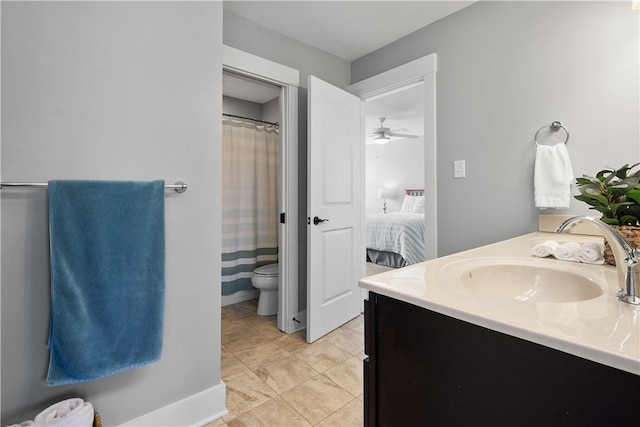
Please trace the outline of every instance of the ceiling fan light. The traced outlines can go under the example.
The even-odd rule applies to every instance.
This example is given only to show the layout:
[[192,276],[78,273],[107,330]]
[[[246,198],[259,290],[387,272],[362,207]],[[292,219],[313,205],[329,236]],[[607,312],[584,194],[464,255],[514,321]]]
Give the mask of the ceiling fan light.
[[375,142],[380,145],[383,145],[390,141],[390,138],[385,135],[380,135],[375,138],[374,139]]

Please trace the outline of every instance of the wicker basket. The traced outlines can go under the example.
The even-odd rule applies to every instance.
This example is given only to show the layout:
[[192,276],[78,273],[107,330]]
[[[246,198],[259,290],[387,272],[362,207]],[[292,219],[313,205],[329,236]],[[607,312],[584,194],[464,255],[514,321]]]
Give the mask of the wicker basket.
[[[640,247],[640,226],[616,225],[610,226],[615,229],[619,235],[623,237],[632,247],[636,248]],[[605,239],[604,258],[606,263],[610,265],[616,265],[614,255],[609,245]]]

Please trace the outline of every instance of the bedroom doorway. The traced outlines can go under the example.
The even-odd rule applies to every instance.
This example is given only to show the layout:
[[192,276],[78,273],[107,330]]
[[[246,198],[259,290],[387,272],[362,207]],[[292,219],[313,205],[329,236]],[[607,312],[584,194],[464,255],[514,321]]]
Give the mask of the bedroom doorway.
[[[392,144],[403,142],[399,137],[394,140],[393,134],[412,135],[404,140],[421,140],[420,148],[415,148],[414,153],[403,153],[405,169],[411,169],[407,166],[409,157],[423,159],[416,164],[422,165],[422,185],[415,186],[402,183],[388,176],[385,182],[377,178],[367,179],[366,190],[366,203],[371,211],[383,212],[385,205],[388,213],[402,210],[405,199],[405,190],[423,190],[424,212],[424,254],[421,260],[428,260],[437,257],[437,188],[435,114],[436,109],[435,84],[437,64],[436,57],[434,53],[353,84],[348,90],[362,99],[364,113],[362,118],[367,134],[363,136],[363,144],[369,147],[380,137],[389,137],[385,144],[375,144],[380,146],[367,149],[366,170],[370,173],[369,167],[376,161],[382,166],[381,158],[386,155],[390,161]],[[422,132],[414,131],[408,126],[402,126],[395,123],[391,112],[387,113],[382,110],[374,112],[377,103],[381,107],[388,103],[391,107],[396,97],[399,104],[405,98],[408,102],[414,94],[415,98],[404,106],[398,105],[398,110],[410,108],[409,104],[414,104],[415,108],[422,113]],[[406,180],[420,180],[408,173]],[[362,245],[366,245],[366,231]],[[367,214],[363,211],[363,223]],[[417,170],[421,166],[412,166]],[[372,121],[377,119],[377,126]]]
[[[424,109],[424,88],[422,80],[389,92],[364,100],[365,130],[365,192],[367,275],[420,262],[425,260],[424,241]],[[421,203],[409,203],[418,200],[421,196]]]

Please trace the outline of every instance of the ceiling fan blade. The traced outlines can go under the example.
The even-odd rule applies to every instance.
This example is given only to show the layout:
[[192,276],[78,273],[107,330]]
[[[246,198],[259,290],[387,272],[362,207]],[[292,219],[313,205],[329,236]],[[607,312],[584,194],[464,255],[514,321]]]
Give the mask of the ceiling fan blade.
[[418,137],[417,135],[403,134],[401,134],[391,133],[391,136],[394,137],[404,138],[413,139]]

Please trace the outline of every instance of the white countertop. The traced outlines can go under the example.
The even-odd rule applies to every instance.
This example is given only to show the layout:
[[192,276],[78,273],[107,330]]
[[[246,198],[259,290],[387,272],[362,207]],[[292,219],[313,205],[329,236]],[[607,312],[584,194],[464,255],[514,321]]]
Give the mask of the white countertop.
[[[583,242],[602,238],[577,235],[537,232],[523,236],[364,278],[358,282],[362,288],[490,329],[533,342],[638,375],[640,375],[640,306],[621,302],[616,299],[618,288],[616,267],[605,265],[595,265],[562,261],[552,258],[536,258],[530,252],[534,245],[550,239],[560,242],[572,241]],[[495,260],[542,265],[555,269],[586,275],[602,288],[603,294],[594,298],[573,302],[539,302],[525,301],[479,292],[461,284],[455,277],[456,265],[469,260],[483,262]]]

